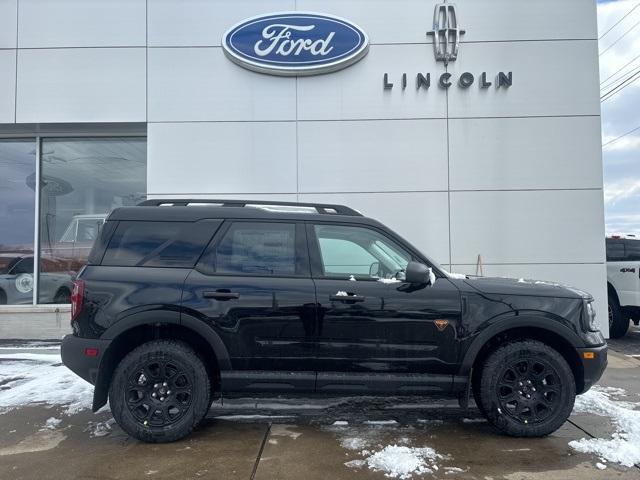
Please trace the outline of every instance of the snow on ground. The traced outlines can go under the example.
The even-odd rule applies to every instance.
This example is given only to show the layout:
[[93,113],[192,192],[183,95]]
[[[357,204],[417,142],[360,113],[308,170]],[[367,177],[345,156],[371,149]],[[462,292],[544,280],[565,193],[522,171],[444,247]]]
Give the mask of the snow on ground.
[[14,353],[0,353],[0,415],[16,408],[30,404],[36,404],[64,407],[63,413],[70,415],[91,407],[93,395],[93,386],[76,375],[64,366],[61,362],[59,350],[55,349],[50,353]]
[[432,447],[414,447],[393,444],[395,445],[388,445],[377,451],[372,452],[366,451],[361,452],[366,455],[364,459],[359,459],[350,461],[345,464],[350,467],[359,468],[365,466],[374,471],[382,472],[386,476],[391,478],[408,479],[416,475],[422,475],[428,473],[433,473],[439,470],[438,461],[447,457],[437,453]]
[[613,400],[611,396],[625,396],[625,390],[596,386],[584,394],[576,397],[574,412],[608,417],[616,430],[610,439],[600,438],[583,438],[579,440],[569,442],[570,447],[582,453],[589,453],[597,455],[600,459],[630,467],[640,463],[640,411],[634,410],[640,403],[635,403]]

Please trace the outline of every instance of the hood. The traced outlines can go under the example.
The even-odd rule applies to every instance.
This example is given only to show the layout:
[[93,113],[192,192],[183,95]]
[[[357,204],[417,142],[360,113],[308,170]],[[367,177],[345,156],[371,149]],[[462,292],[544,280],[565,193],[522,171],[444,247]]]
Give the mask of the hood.
[[593,297],[588,293],[572,287],[558,283],[547,281],[493,277],[477,277],[475,278],[467,278],[464,282],[468,285],[481,292],[487,294],[522,295],[554,297],[588,299]]

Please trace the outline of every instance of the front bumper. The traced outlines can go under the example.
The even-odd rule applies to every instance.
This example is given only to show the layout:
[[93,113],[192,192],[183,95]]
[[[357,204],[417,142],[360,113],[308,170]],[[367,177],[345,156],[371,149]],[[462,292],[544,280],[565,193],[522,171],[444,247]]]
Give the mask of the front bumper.
[[[87,339],[71,335],[66,335],[62,341],[61,352],[62,362],[71,370],[78,375],[92,384],[95,384],[99,369],[101,359],[109,344],[109,340]],[[87,349],[97,349],[97,354],[94,356],[87,355]]]
[[601,346],[595,347],[578,348],[577,350],[583,367],[583,374],[584,388],[579,393],[584,393],[600,379],[608,364],[607,355],[608,346],[605,344]]

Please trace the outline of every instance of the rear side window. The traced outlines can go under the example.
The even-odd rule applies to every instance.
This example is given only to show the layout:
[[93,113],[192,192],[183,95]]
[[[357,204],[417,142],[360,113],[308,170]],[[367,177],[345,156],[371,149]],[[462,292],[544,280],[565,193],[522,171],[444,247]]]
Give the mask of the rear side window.
[[625,250],[623,241],[618,239],[606,239],[606,257],[607,261],[621,261],[625,260]]
[[625,240],[625,254],[626,260],[631,261],[640,261],[640,240]]
[[301,273],[300,262],[296,257],[296,225],[292,223],[248,222],[236,222],[231,225],[217,246],[215,253],[215,273],[247,275],[271,275],[275,276],[284,275],[296,275]]
[[128,266],[171,267],[188,268],[193,267],[206,245],[221,222],[217,221],[183,222],[146,222],[120,221],[112,237],[101,265],[112,266]]

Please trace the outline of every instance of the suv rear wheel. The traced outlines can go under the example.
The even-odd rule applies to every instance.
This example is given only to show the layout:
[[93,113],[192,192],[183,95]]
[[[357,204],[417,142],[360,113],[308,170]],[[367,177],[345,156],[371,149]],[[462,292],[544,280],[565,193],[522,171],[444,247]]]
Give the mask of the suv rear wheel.
[[527,340],[510,343],[497,349],[487,358],[482,371],[479,396],[487,418],[498,430],[511,436],[524,437],[535,437],[548,435],[558,429],[568,418],[573,408],[576,392],[575,381],[569,365],[557,351],[547,345],[537,341]]
[[608,297],[608,307],[609,333],[611,338],[618,338],[622,337],[626,334],[629,327],[629,318],[625,315],[623,313],[619,303],[616,297],[610,294]]
[[125,356],[116,369],[109,389],[109,400],[115,420],[129,435],[146,442],[169,442],[177,440],[189,434],[204,417],[210,404],[210,381],[205,365],[195,352],[187,345],[181,342],[163,340],[146,343],[138,347]]

